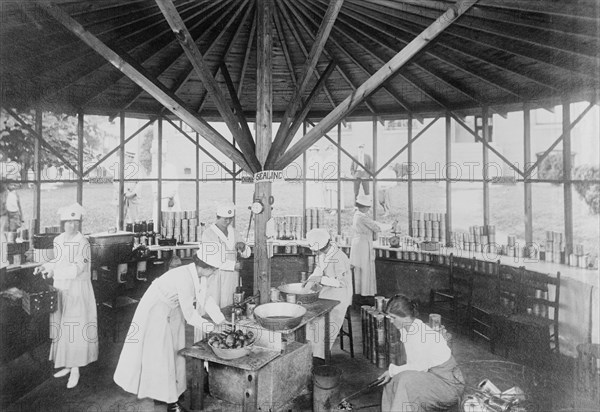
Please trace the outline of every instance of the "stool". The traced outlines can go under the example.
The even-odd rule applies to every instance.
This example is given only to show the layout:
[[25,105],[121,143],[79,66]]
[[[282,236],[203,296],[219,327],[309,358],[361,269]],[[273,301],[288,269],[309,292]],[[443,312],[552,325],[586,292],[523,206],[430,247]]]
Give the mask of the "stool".
[[578,356],[576,368],[574,398],[576,409],[582,409],[591,406],[597,407],[600,403],[600,344],[586,343],[577,345]]
[[126,296],[118,296],[109,301],[102,302],[102,304],[98,305],[98,315],[102,323],[102,327],[110,326],[112,330],[112,340],[116,343],[118,339],[119,331],[119,327],[127,325],[126,333],[129,328],[129,324],[131,312],[137,308],[138,300]]
[[347,309],[345,316],[345,320],[347,324],[347,330],[344,329],[343,323],[339,333],[340,341],[340,349],[344,351],[344,336],[347,336],[349,338],[350,350],[351,358],[354,358],[353,336],[352,329],[351,306],[350,305]]

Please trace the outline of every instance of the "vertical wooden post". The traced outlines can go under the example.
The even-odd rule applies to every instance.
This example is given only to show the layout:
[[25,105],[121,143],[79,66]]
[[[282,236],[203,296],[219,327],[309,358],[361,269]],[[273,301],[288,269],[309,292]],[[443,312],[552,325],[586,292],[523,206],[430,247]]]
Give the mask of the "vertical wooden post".
[[[272,24],[273,4],[272,0],[257,0],[257,99],[256,122],[256,154],[263,168],[272,143]],[[254,272],[254,292],[260,292],[260,303],[265,303],[269,301],[269,291],[271,283],[271,268],[266,239],[266,224],[271,215],[271,206],[269,202],[271,195],[271,183],[267,182],[255,183],[255,200],[261,200],[264,206],[264,211],[255,217],[255,249]]]
[[487,105],[482,108],[482,138],[484,143],[482,149],[482,168],[483,190],[483,225],[488,227],[489,223],[490,206],[489,201],[489,184],[488,180],[489,176],[488,170],[489,162],[489,155],[487,146],[485,143],[489,142],[488,118],[489,112]]
[[[532,221],[533,217],[532,210],[532,187],[528,176],[524,176],[524,203],[525,225],[525,239],[526,245],[530,245],[533,241],[533,234]],[[523,109],[524,131],[524,165],[523,170],[527,170],[530,166],[531,158],[531,118],[529,105],[525,104]]]
[[[200,138],[199,133],[196,132],[196,179],[195,183],[196,199],[196,214],[198,218],[197,222],[197,226],[200,226],[200,220],[199,222],[200,214],[199,206],[200,200],[200,166],[201,168],[200,161]],[[196,235],[197,241],[201,241],[201,236],[198,232]],[[235,196],[234,199],[235,202]]]
[[[34,139],[34,161],[35,181],[34,204],[33,206],[34,210],[35,221],[33,230],[36,234],[40,234],[41,221],[40,223],[41,215],[41,173],[40,150],[40,139]],[[36,112],[36,117],[35,130],[38,135],[39,136],[43,137],[43,111],[37,107]]]
[[451,129],[452,121],[450,114],[446,112],[446,125],[445,130],[446,136],[446,157],[445,161],[446,177],[446,245],[451,246],[452,216],[452,192],[450,170],[452,159],[451,153],[452,143],[451,145],[452,137]]
[[83,162],[84,142],[84,115],[82,112],[78,112],[78,124],[77,128],[78,142],[78,149],[77,168],[79,172],[78,174],[77,191],[77,202],[82,205],[83,203],[83,180],[84,166]]
[[[232,180],[232,202],[235,206],[236,202],[236,165],[235,161],[232,161],[232,166],[231,170],[232,172],[231,176]],[[236,227],[237,213],[234,215],[233,222],[233,226]],[[236,147],[235,139],[232,138],[234,147]]]
[[572,177],[571,151],[570,106],[570,100],[563,99],[562,109],[563,147],[563,176],[564,198],[564,213],[565,247],[565,259],[567,264],[569,255],[573,252],[573,214],[572,191],[572,185],[571,181]]
[[[306,151],[304,151],[302,157],[302,174],[303,196],[303,204],[302,208],[303,224],[303,237],[305,238],[307,231],[308,231],[306,217],[307,182],[306,177],[307,164],[307,160]],[[307,131],[307,123],[303,121],[303,135],[305,135]]]
[[407,190],[408,202],[408,220],[409,236],[414,236],[413,219],[414,210],[413,197],[413,183],[412,176],[413,168],[412,163],[413,159],[412,154],[412,136],[413,132],[412,125],[412,115],[409,114],[408,120],[407,139],[407,150],[408,174]]
[[[373,115],[372,120],[372,138],[373,142],[372,157],[372,168],[371,172],[377,170],[377,117]],[[373,197],[372,195],[373,207],[373,219],[376,220],[377,218],[377,176],[373,174],[373,185],[372,189]]]
[[119,156],[118,173],[119,178],[118,203],[118,209],[117,226],[121,231],[124,227],[124,191],[124,176],[125,164],[124,166],[125,158],[125,116],[124,112],[120,112],[120,130],[119,134],[120,142]]
[[157,154],[157,199],[154,200],[157,202],[157,218],[156,227],[161,231],[162,219],[162,165],[163,137],[162,129],[163,127],[163,120],[161,116],[157,120],[157,137],[158,141]]
[[337,146],[338,144],[337,151],[337,231],[338,235],[341,235],[341,198],[342,194],[341,181],[341,136],[342,132],[341,127],[341,123],[338,123],[337,132]]

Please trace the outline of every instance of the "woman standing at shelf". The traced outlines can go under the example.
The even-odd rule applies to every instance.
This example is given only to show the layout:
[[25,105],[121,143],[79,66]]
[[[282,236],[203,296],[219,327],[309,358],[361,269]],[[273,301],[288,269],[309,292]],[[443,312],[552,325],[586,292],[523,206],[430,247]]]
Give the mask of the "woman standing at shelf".
[[96,305],[91,279],[90,246],[88,240],[80,233],[80,225],[84,210],[82,206],[77,203],[60,210],[60,218],[64,225],[64,232],[54,239],[54,260],[37,267],[34,273],[41,273],[54,279],[54,286],[58,291],[58,309],[50,315],[50,331],[52,340],[49,359],[54,362],[55,368],[64,368],[54,374],[57,378],[69,375],[67,388],[74,388],[78,383],[80,375],[79,368],[97,360],[98,356],[97,318]]
[[375,254],[373,246],[373,240],[381,230],[380,226],[367,214],[371,206],[372,200],[369,195],[360,194],[357,198],[355,205],[357,208],[353,218],[353,237],[351,243],[350,262],[354,269],[355,290],[357,294],[364,296],[375,296],[377,292],[376,287],[375,258]]
[[[310,249],[317,253],[315,270],[307,280],[305,287],[309,288],[316,284],[321,284],[323,287],[318,297],[324,299],[338,300],[340,303],[333,308],[330,314],[329,326],[330,336],[330,348],[333,344],[343,323],[347,308],[351,304],[353,292],[352,277],[349,259],[336,243],[332,242],[328,231],[324,229],[313,229],[307,233],[306,237]],[[313,352],[313,357],[325,358],[323,339],[325,331],[324,319],[322,318],[310,326],[307,338],[312,342]]]
[[397,295],[388,302],[384,312],[392,319],[393,324],[400,332],[400,337],[406,352],[406,364],[400,365],[390,364],[388,370],[378,377],[384,381],[380,385],[385,385],[382,396],[381,411],[387,411],[414,410],[423,411],[444,409],[457,404],[464,388],[464,380],[460,370],[443,335],[444,331],[433,329],[416,318],[417,314],[416,304],[404,295]]
[[[201,246],[194,258],[193,263],[170,270],[154,281],[140,300],[127,335],[114,376],[114,381],[126,391],[135,394],[140,398],[146,397],[167,403],[167,412],[183,411],[177,401],[187,387],[185,358],[177,353],[185,347],[185,322],[205,332],[210,332],[219,324],[223,323],[225,319],[214,299],[208,293],[208,280],[217,270],[221,263],[220,256],[208,248]],[[201,317],[207,312],[212,322]]]

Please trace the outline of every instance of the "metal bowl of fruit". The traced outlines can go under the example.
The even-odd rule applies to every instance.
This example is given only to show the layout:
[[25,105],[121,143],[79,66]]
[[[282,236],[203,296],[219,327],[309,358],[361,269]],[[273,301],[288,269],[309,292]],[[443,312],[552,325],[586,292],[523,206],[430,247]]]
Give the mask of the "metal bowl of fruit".
[[211,335],[208,339],[207,343],[213,351],[215,355],[222,359],[229,360],[240,358],[249,354],[252,349],[252,344],[254,343],[255,337],[252,331],[249,331],[245,333],[241,330],[226,332]]

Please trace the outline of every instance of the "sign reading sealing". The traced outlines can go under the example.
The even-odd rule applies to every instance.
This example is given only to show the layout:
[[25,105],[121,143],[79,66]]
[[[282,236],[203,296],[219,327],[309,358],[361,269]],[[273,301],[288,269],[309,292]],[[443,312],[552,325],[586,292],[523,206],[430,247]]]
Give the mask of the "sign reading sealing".
[[264,170],[266,171],[261,171],[254,174],[254,183],[265,182],[284,181],[284,175],[283,171],[279,170],[280,171],[272,170]]

